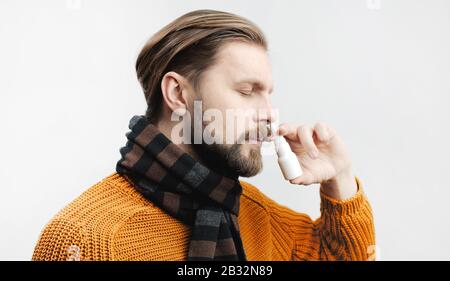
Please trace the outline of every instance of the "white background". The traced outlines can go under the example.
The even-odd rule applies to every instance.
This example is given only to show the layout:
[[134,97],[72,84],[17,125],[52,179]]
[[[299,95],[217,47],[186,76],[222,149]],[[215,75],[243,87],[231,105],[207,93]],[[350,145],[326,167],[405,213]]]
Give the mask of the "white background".
[[[144,98],[135,76],[134,63],[140,49],[148,38],[161,27],[182,14],[195,9],[208,8],[233,12],[249,18],[260,26],[268,37],[275,84],[274,105],[280,109],[282,121],[313,124],[318,121],[325,121],[336,128],[349,148],[356,175],[360,177],[374,210],[377,242],[381,260],[450,260],[450,203],[449,175],[450,143],[450,0],[405,0],[375,1],[357,0],[259,1],[76,1],[31,1],[1,0],[0,5],[0,236],[0,260],[29,260],[41,230],[54,214],[90,186],[113,172],[119,156],[119,148],[124,145],[128,122],[133,114],[143,114],[145,110]],[[273,156],[266,156],[264,162],[265,168],[261,174],[248,180],[278,202],[317,218],[319,214],[318,186],[293,186],[283,180]]]

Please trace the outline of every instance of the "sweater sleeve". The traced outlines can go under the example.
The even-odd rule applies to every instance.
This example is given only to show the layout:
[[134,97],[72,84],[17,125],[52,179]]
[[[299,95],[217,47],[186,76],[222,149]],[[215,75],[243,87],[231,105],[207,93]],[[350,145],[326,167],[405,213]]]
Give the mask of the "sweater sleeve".
[[75,261],[84,260],[85,243],[83,238],[84,236],[81,228],[74,224],[65,220],[56,219],[52,219],[46,226],[42,232],[35,247],[32,259],[34,261]]
[[[287,252],[291,253],[290,259],[295,260],[374,260],[375,241],[373,217],[371,208],[362,188],[359,178],[355,177],[358,187],[358,191],[353,197],[346,200],[336,200],[327,196],[321,192],[321,214],[320,218],[314,221],[306,214],[298,213],[286,207],[280,205],[268,198],[268,207],[272,228],[272,239],[276,249],[281,252]],[[282,244],[290,249],[282,249]]]

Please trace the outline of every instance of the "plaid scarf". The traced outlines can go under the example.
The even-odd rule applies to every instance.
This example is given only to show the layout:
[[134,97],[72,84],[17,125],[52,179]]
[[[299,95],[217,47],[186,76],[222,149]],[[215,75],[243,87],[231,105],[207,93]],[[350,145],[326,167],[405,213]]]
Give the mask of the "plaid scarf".
[[129,127],[131,131],[126,134],[128,140],[125,147],[120,150],[122,157],[116,165],[116,171],[127,178],[142,195],[169,214],[192,227],[188,256],[188,260],[246,260],[245,254],[239,231],[238,216],[242,188],[238,180],[220,175],[201,164],[173,143],[143,116],[134,116],[130,121]]

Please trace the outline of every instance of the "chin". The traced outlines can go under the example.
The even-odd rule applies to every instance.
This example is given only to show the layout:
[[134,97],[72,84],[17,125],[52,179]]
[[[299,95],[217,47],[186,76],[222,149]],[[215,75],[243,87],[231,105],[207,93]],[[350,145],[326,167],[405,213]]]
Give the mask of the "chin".
[[251,177],[257,175],[262,169],[262,165],[261,146],[257,144],[246,144],[241,151],[240,159],[234,163],[237,171],[240,176],[247,177]]

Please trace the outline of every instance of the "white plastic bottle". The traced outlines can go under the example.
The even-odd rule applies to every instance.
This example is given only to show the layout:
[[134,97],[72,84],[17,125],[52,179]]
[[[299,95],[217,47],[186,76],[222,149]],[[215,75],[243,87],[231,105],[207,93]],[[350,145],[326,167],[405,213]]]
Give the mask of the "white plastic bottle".
[[278,163],[283,175],[286,180],[291,180],[296,178],[302,175],[303,171],[302,171],[300,163],[296,155],[292,151],[289,145],[284,137],[276,134],[277,130],[277,127],[273,122],[270,126],[271,133],[274,138],[274,143],[278,158]]

